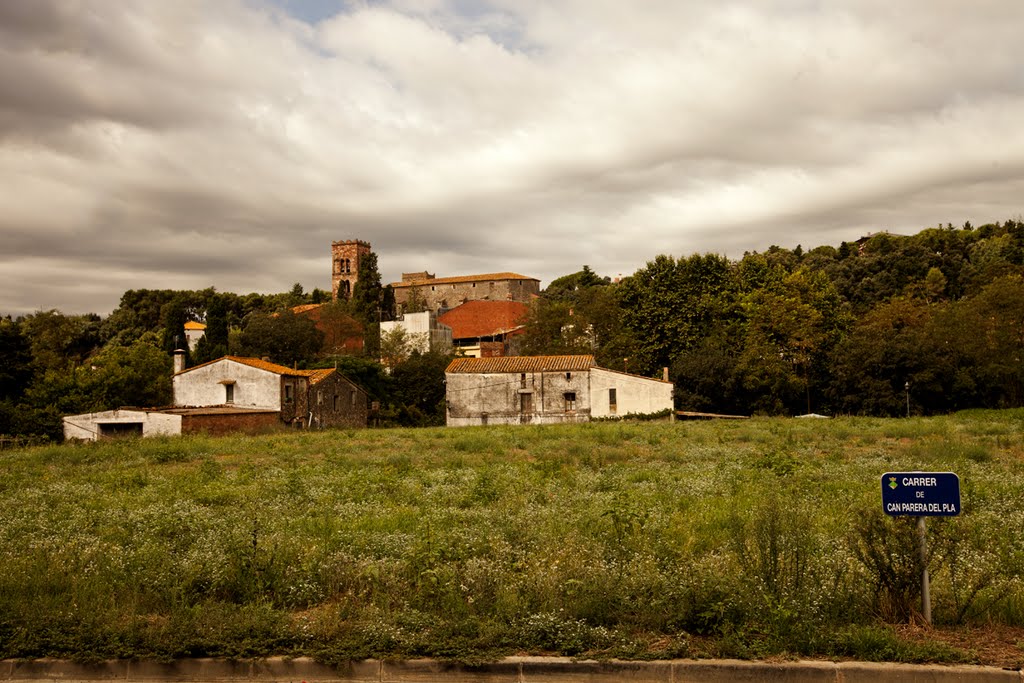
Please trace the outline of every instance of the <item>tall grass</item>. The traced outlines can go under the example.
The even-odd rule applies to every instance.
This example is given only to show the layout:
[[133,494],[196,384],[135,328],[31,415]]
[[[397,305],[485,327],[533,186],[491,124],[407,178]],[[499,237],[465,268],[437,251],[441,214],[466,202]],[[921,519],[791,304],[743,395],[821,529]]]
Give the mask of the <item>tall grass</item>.
[[938,623],[996,622],[1024,626],[1024,548],[1022,411],[972,413],[932,419],[803,421],[758,419],[741,423],[626,423],[458,429],[331,431],[249,437],[131,440],[5,451],[0,459],[0,657],[72,656],[77,657],[308,654],[327,660],[371,656],[433,656],[472,660],[521,651],[635,657],[792,654],[868,657],[872,642],[896,659],[959,659],[963,653],[904,644],[885,624],[915,618],[914,549],[905,541],[905,523],[881,515],[879,477],[886,470],[951,470],[963,483],[964,515],[931,522],[934,615]]

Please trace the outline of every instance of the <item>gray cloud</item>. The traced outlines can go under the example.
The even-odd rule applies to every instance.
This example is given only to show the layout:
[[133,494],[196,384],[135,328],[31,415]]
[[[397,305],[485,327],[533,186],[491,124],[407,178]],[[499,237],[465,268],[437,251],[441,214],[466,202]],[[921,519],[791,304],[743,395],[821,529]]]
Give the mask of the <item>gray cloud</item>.
[[547,281],[587,264],[604,275],[629,274],[659,253],[719,252],[734,256],[770,246],[836,244],[882,228],[905,233],[940,223],[980,223],[1020,216],[1024,185],[1024,60],[1016,46],[1024,24],[1017,0],[980,0],[969,7],[953,0],[698,3],[511,0],[347,3],[330,0],[184,0],[170,4],[133,0],[107,4],[37,0],[0,3],[0,312],[20,313],[42,308],[108,313],[127,287],[214,287],[230,291],[282,291],[298,280],[308,288],[329,286],[329,243],[354,236],[373,242],[386,280],[423,268],[444,275],[512,269]]

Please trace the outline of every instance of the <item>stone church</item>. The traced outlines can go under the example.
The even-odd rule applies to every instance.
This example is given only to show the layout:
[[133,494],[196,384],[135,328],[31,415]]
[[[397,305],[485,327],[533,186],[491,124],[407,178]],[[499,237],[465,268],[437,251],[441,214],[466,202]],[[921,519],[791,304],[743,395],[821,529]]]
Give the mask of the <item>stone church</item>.
[[[392,283],[397,310],[395,314],[401,314],[413,300],[419,303],[418,307],[437,313],[442,313],[470,301],[513,301],[527,304],[540,294],[539,279],[511,272],[506,272],[436,278],[434,274],[423,271],[412,273],[403,273],[401,281]],[[370,243],[360,240],[332,241],[332,295],[334,299],[350,299],[357,280],[360,260],[368,256],[371,250]]]

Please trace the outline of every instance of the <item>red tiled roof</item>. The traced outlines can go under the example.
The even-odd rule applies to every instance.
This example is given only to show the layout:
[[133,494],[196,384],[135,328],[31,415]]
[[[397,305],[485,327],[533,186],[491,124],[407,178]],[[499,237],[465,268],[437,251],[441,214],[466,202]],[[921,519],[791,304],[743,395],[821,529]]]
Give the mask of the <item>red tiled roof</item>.
[[577,371],[585,371],[594,367],[594,357],[590,355],[566,355],[562,356],[516,356],[485,358],[455,358],[446,369],[446,373],[519,373],[545,371],[554,372]]
[[467,302],[444,313],[437,319],[442,323],[452,328],[453,340],[489,337],[506,333],[522,326],[529,310],[526,304],[513,301],[489,301],[480,300]]
[[439,284],[453,284],[486,281],[509,280],[527,280],[540,281],[535,278],[511,272],[471,275],[398,282],[391,283],[392,288],[417,287]]
[[228,360],[277,374],[291,376],[308,378],[310,385],[314,385],[322,381],[336,372],[336,368],[307,369],[294,369],[267,361],[249,357],[225,356],[221,358],[188,368],[179,374],[183,374],[195,369],[213,364],[221,361]]
[[184,325],[184,329],[189,330],[204,330],[208,327],[204,324],[199,322],[193,321],[187,321]]
[[329,368],[325,369],[301,370],[296,371],[297,373],[309,378],[310,385],[314,385],[325,379],[337,370],[334,368]]
[[196,369],[210,365],[221,361],[228,360],[259,369],[281,375],[300,376],[308,376],[304,374],[312,371],[297,370],[267,361],[249,357],[225,356],[218,359],[187,368],[178,374],[184,374]]

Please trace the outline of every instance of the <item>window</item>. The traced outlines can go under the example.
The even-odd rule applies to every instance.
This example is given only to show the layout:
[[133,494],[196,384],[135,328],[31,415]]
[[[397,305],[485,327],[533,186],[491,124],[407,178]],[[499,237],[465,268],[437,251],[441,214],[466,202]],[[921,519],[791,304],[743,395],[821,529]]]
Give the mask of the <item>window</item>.
[[225,387],[225,403],[234,403],[234,384],[229,383],[224,385]]
[[143,437],[143,423],[139,422],[132,422],[128,423],[101,423],[97,424],[98,430],[98,437],[103,438],[136,437]]
[[525,389],[527,386],[526,373],[521,373],[520,378],[520,388],[521,388]]
[[566,381],[571,381],[572,377],[572,373],[570,372],[566,372],[565,375]]
[[609,388],[609,408],[610,412],[617,412],[617,392],[616,388]]
[[317,405],[321,405],[323,401],[322,391],[318,390],[317,393]]
[[356,408],[357,398],[357,393],[353,390],[350,397],[351,408],[355,409]]
[[339,395],[335,394],[333,397],[333,410],[336,411],[339,409]]
[[576,409],[576,392],[564,392],[565,412],[574,412]]
[[292,403],[294,399],[294,387],[291,383],[284,384],[285,394],[285,403],[288,404]]

